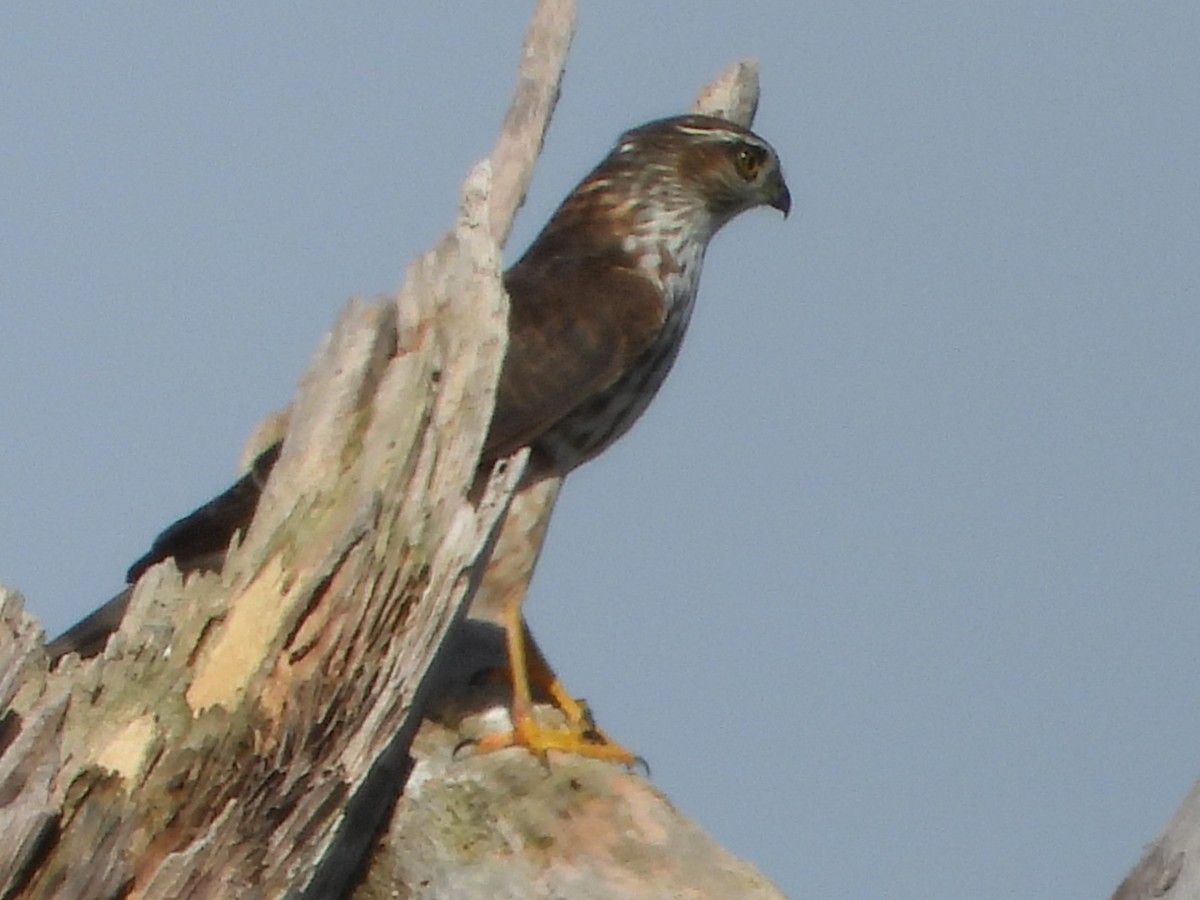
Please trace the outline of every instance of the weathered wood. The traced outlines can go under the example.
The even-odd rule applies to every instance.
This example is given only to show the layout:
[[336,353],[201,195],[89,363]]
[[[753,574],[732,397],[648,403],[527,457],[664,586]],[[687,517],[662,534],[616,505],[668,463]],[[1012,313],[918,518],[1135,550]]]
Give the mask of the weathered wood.
[[[129,889],[145,897],[228,897],[232,889],[281,896],[323,878],[336,885],[351,873],[327,868],[343,855],[341,845],[373,829],[349,818],[359,792],[378,789],[378,766],[403,754],[418,718],[413,713],[426,672],[476,583],[523,462],[502,466],[477,509],[466,498],[490,412],[503,346],[506,301],[499,280],[499,254],[488,228],[488,165],[469,178],[459,223],[437,248],[413,266],[400,297],[379,304],[351,303],[315,359],[300,389],[280,462],[244,542],[229,554],[222,574],[193,574],[184,583],[170,562],[153,568],[136,586],[124,623],[101,657],[24,680],[8,707],[21,743],[52,733],[57,759],[42,763],[54,776],[15,792],[27,821],[54,823],[25,891],[27,896],[107,896]],[[5,852],[33,859],[28,849]]]
[[527,753],[505,752],[467,758],[452,755],[451,731],[442,733],[425,726],[413,750],[418,759],[391,830],[355,900],[383,900],[397,896],[396,885],[405,886],[399,896],[410,898],[487,898],[493,900],[564,897],[573,900],[658,900],[665,897],[718,898],[725,900],[779,900],[782,895],[749,865],[736,859],[685,818],[643,778],[601,761],[557,756],[546,767]]
[[[251,524],[216,571],[180,574],[171,560],[153,567],[136,583],[123,623],[101,655],[83,662],[71,654],[50,672],[39,627],[15,592],[0,593],[0,897],[343,897],[358,885],[359,897],[489,897],[780,896],[760,877],[719,850],[637,775],[594,761],[554,757],[549,770],[520,749],[475,756],[462,741],[504,723],[505,687],[478,674],[503,664],[503,642],[487,616],[504,592],[527,590],[559,484],[546,480],[513,496],[524,466],[524,453],[498,466],[477,503],[468,498],[504,352],[507,303],[500,281],[499,249],[527,188],[557,94],[577,12],[570,0],[541,0],[527,36],[514,101],[493,154],[467,178],[456,227],[410,269],[398,297],[349,304],[316,354],[288,411],[268,421],[253,453],[284,435],[283,450]],[[701,107],[748,124],[757,96],[757,72],[743,64],[706,92]]]
[[1163,898],[1200,898],[1200,783],[1196,783],[1160,836],[1146,849],[1141,859],[1126,877],[1113,895],[1112,900],[1159,900]]

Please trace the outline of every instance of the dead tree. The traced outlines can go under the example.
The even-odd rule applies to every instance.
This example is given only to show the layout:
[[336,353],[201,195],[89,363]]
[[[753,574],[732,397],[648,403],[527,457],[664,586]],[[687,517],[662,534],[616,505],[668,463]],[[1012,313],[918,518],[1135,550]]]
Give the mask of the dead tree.
[[1111,900],[1165,900],[1200,897],[1200,797],[1200,781],[1192,789],[1162,833],[1144,852],[1142,858],[1126,877],[1113,896]]
[[[463,739],[494,725],[506,692],[477,674],[503,662],[501,639],[487,616],[500,596],[526,590],[558,489],[553,481],[514,495],[525,463],[521,453],[497,466],[480,497],[467,497],[489,419],[506,338],[506,299],[500,281],[500,250],[525,193],[555,100],[576,18],[573,1],[541,0],[527,36],[515,96],[494,153],[468,175],[454,229],[411,267],[399,295],[374,303],[351,301],[318,351],[288,412],[270,420],[266,442],[285,436],[283,449],[251,525],[235,542],[219,571],[182,574],[169,562],[154,567],[136,584],[122,626],[96,658],[67,657],[51,671],[41,629],[13,590],[0,595],[0,898],[664,897],[779,897],[762,877],[718,848],[640,777],[611,764],[555,755],[547,767],[520,749],[472,756]],[[757,99],[757,69],[741,63],[704,91],[696,107],[749,125]]]

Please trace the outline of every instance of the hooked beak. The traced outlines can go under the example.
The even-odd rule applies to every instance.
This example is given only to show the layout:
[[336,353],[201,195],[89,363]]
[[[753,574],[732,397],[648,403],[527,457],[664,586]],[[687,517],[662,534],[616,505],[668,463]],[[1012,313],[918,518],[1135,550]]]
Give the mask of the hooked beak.
[[780,211],[786,220],[790,211],[791,205],[791,197],[790,192],[783,178],[782,173],[777,171],[767,184],[766,204]]

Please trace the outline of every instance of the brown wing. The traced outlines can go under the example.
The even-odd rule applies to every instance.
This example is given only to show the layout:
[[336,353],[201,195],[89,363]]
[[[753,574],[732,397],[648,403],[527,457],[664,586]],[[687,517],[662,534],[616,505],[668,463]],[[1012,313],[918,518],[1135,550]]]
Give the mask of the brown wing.
[[616,382],[638,356],[648,349],[660,333],[666,316],[662,296],[652,283],[632,269],[614,266],[609,258],[596,257],[581,259],[562,258],[559,262],[533,267],[519,264],[504,277],[510,297],[510,344],[502,368],[495,410],[481,459],[486,464],[534,441],[570,412]]
[[126,588],[105,604],[74,625],[64,633],[48,643],[46,648],[49,659],[53,662],[69,652],[76,652],[83,658],[93,657],[103,650],[108,639],[119,627],[122,621],[132,593],[132,588]]
[[279,456],[282,442],[277,442],[264,451],[255,461],[250,471],[224,492],[168,527],[156,537],[150,550],[129,568],[126,578],[131,585],[151,566],[169,557],[174,557],[181,571],[205,566],[212,562],[219,563],[235,532],[246,528],[253,517],[264,485]]
[[[249,472],[225,492],[174,523],[157,536],[150,550],[129,568],[126,580],[132,585],[151,566],[171,556],[182,571],[219,566],[235,532],[246,528],[252,519],[265,483],[279,456],[282,443],[276,443],[259,455]],[[46,646],[52,661],[69,652],[77,652],[86,658],[102,651],[109,637],[120,625],[130,598],[131,590],[126,589]]]

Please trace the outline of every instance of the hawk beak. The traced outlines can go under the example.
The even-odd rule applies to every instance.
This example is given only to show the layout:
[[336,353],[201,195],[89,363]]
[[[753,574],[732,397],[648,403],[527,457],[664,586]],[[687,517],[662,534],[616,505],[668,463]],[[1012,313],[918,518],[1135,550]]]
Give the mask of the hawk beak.
[[776,172],[766,185],[766,195],[765,202],[770,206],[780,211],[786,220],[790,211],[791,205],[791,194],[780,172]]

